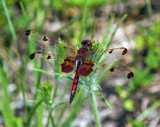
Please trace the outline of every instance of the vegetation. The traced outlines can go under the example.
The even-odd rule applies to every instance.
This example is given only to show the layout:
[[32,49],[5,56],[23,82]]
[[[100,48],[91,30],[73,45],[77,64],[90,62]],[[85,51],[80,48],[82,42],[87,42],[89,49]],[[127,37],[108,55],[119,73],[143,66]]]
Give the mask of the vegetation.
[[[87,116],[91,119],[89,125],[93,126],[94,124],[98,127],[102,126],[103,124],[99,116],[99,105],[102,101],[107,111],[112,111],[117,110],[112,107],[104,93],[109,93],[109,91],[104,91],[105,86],[102,85],[105,78],[109,77],[109,69],[113,64],[117,64],[116,59],[100,73],[98,70],[104,65],[103,57],[105,52],[99,52],[97,51],[107,50],[113,41],[116,33],[120,26],[125,26],[128,18],[132,16],[126,11],[122,16],[118,17],[112,11],[107,21],[108,24],[101,42],[93,39],[97,32],[96,18],[105,18],[98,11],[106,5],[111,5],[123,3],[125,6],[126,0],[117,1],[103,0],[64,0],[47,0],[45,1],[41,0],[37,1],[29,0],[25,1],[5,0],[1,0],[0,13],[1,13],[0,28],[0,83],[0,126],[11,127],[41,127],[45,126],[60,127],[67,127],[74,126],[78,116],[84,108],[86,104],[90,109],[91,114]],[[156,117],[150,113],[157,111],[160,107],[158,84],[159,78],[157,78],[160,66],[160,22],[153,20],[154,11],[152,9],[152,3],[148,0],[147,1],[147,13],[149,16],[150,26],[142,25],[138,28],[138,34],[135,34],[135,42],[136,48],[132,49],[130,66],[134,73],[135,77],[131,81],[124,84],[119,84],[114,90],[115,95],[118,96],[123,106],[121,107],[128,116],[128,112],[133,115],[130,117],[124,117],[125,123],[118,119],[118,114],[115,122],[117,126],[125,126],[127,123],[134,127],[146,126],[147,124],[140,122],[145,119],[152,119]],[[80,48],[80,42],[84,39],[89,39],[93,42],[93,46],[92,50],[97,53],[87,57],[96,63],[93,73],[86,77],[80,77],[81,79],[72,105],[68,104],[69,99],[68,92],[70,89],[73,79],[74,72],[70,74],[61,73],[60,66],[64,59],[54,58],[56,62],[52,62],[42,56],[39,61],[36,59],[31,62],[29,58],[30,54],[36,51],[36,45],[25,38],[24,31],[28,29],[34,29],[40,33],[44,33],[50,35],[58,36],[58,41],[64,43],[71,42],[76,49]],[[65,57],[68,53],[64,48],[59,45],[55,46],[57,56]],[[135,107],[142,104],[138,102],[137,97],[142,102],[144,97],[150,101],[146,109],[141,111],[139,106]],[[153,85],[157,88],[157,92],[149,92]],[[116,28],[113,31],[112,27],[117,20],[118,20]],[[46,70],[46,66],[52,68],[53,73]],[[140,111],[140,115],[135,115],[136,111]],[[105,118],[110,120],[110,116],[106,116]],[[136,22],[133,17],[133,24]],[[33,65],[32,69],[28,66]],[[137,95],[140,93],[141,97]],[[158,125],[158,120],[156,124]]]

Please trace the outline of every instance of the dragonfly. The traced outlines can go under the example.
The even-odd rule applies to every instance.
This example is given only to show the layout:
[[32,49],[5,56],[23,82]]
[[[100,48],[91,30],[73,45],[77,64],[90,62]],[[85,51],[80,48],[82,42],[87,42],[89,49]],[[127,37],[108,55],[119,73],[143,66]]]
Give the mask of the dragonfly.
[[[25,34],[29,40],[30,40],[40,47],[42,48],[44,47],[39,45],[45,44],[48,46],[51,44],[62,44],[66,50],[69,50],[75,54],[77,55],[73,56],[67,56],[64,60],[64,61],[61,65],[61,71],[65,73],[69,73],[72,72],[76,67],[75,72],[75,76],[74,76],[72,88],[69,103],[71,104],[74,98],[77,88],[80,76],[86,76],[90,75],[93,71],[93,67],[98,63],[96,63],[92,60],[88,59],[87,56],[90,55],[94,54],[94,52],[92,50],[92,42],[89,40],[83,40],[81,43],[81,47],[77,50],[71,46],[60,42],[55,42],[51,41],[51,39],[46,36],[42,35],[37,32],[33,30],[27,30],[26,29]],[[121,53],[121,55],[125,55],[127,53],[127,49],[123,47],[119,48],[115,48],[106,50],[103,52],[108,52],[108,54],[111,54],[115,52],[115,50],[119,50]],[[129,79],[133,78],[134,76],[133,72],[131,70],[124,68],[120,68],[122,69],[127,72],[128,72],[127,77]],[[42,51],[36,51],[30,55],[30,59],[32,60],[34,59],[36,54],[42,54]],[[48,53],[44,53],[47,54],[47,59],[51,59],[52,54]],[[110,72],[114,72],[114,71],[116,67],[111,67],[110,70]],[[117,68],[119,68],[118,66]]]

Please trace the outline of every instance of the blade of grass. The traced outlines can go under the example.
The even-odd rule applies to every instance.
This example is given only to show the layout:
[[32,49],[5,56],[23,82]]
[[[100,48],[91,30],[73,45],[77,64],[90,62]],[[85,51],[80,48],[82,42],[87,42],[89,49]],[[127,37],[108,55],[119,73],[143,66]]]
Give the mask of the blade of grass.
[[[28,113],[26,101],[26,98],[25,95],[26,97],[25,93],[26,95],[25,91],[26,93],[25,86],[26,86],[25,83],[24,79],[25,79],[26,66],[28,62],[29,58],[29,57],[25,59],[25,62],[21,56],[21,58],[22,66],[18,74],[20,78],[20,82],[21,86],[20,84],[21,88],[23,97],[23,101],[24,105],[26,118],[28,118]],[[29,24],[26,12],[23,4],[21,0],[19,3],[22,11],[23,16],[23,20],[25,20],[26,25],[27,23],[27,28],[29,28]],[[28,47],[27,50],[26,48],[27,52],[29,51]],[[19,49],[20,49],[20,48],[18,45]]]
[[136,118],[135,122],[139,122],[145,119],[145,117],[146,117],[154,110],[159,107],[160,107],[160,101],[158,101],[153,104],[142,113]]
[[[66,110],[68,106],[68,103],[66,103],[62,109],[61,109],[59,114],[58,112],[59,116],[57,118],[57,127],[58,127],[61,122],[62,119]],[[55,116],[54,118],[56,118]]]
[[72,106],[70,109],[68,117],[66,119],[62,125],[62,127],[71,127],[78,114],[80,110],[80,109],[87,98],[87,97],[84,96],[85,94],[83,89],[80,89],[79,92],[76,93],[74,100],[71,106]]
[[105,101],[104,97],[98,92],[96,90],[92,90],[94,93],[95,94],[100,98],[107,107],[111,110],[112,110],[112,109],[109,104]]
[[[43,20],[41,24],[38,28],[41,32],[43,28],[46,21],[48,12],[52,9],[53,5],[53,0],[49,0],[49,5],[48,3],[49,7],[48,6],[45,12],[45,16],[44,14]],[[43,5],[43,4],[42,3],[42,5]]]
[[14,42],[18,42],[17,41],[16,33],[11,20],[10,17],[7,6],[6,5],[5,0],[1,0],[4,11],[7,19],[8,25],[9,23],[9,26],[12,36]]
[[95,35],[95,20],[93,19],[92,31],[91,38],[91,42],[93,42],[93,39]]
[[56,81],[56,85],[54,89],[53,97],[52,98],[52,102],[54,103],[56,97],[58,92],[59,84],[59,78],[57,78]]
[[20,85],[23,97],[23,100],[25,112],[26,119],[28,115],[27,107],[26,98],[26,92],[24,80],[25,78],[25,69],[22,67],[18,73],[18,76],[20,80]]
[[127,17],[127,14],[125,14],[120,20],[113,32],[109,41],[106,47],[107,50],[108,48],[112,42],[113,39],[119,27],[122,23]]
[[2,107],[2,114],[4,121],[5,126],[8,127],[13,127],[14,125],[14,118],[10,105],[10,101],[8,89],[9,79],[7,78],[7,74],[4,72],[3,67],[2,61],[2,57],[0,55],[0,83],[2,88],[3,94],[3,98],[6,98],[1,100],[2,105],[1,103]]
[[147,4],[147,8],[149,15],[149,19],[150,17],[151,21],[153,21],[152,18],[152,14],[153,16],[152,12],[151,1],[150,0],[146,0]]
[[[111,31],[111,29],[115,16],[113,13],[111,16],[111,18],[108,25],[106,32],[103,38],[102,43],[101,44],[103,48],[105,44],[106,46],[106,43],[108,36]],[[104,51],[106,48],[105,46],[105,48]],[[101,49],[101,48],[100,47],[100,49]]]
[[49,125],[49,120],[51,120],[52,127],[56,127],[56,126],[53,119],[52,115],[52,111],[49,111],[48,120],[46,127],[50,126]]
[[43,118],[43,105],[41,103],[37,108],[36,112],[37,124],[38,127],[43,127],[43,120],[42,122]]
[[[64,96],[66,95],[66,91],[67,91],[69,87],[71,82],[70,83],[70,79],[69,81],[68,79],[63,90],[63,93],[60,98],[60,102],[63,102],[64,100]],[[58,107],[55,112],[55,114],[54,118],[57,118],[58,123],[59,121],[59,120],[57,116],[61,113],[58,112],[61,112],[60,107]]]
[[26,25],[25,24],[27,30],[28,29],[30,28],[29,22],[25,9],[22,1],[19,2],[22,12],[23,16],[23,17],[25,21]]
[[34,105],[29,114],[27,119],[26,126],[27,127],[31,126],[30,125],[31,120],[36,110],[41,104],[43,101],[42,99],[40,100]]
[[95,120],[96,124],[97,127],[101,127],[100,119],[98,113],[98,111],[96,101],[95,96],[91,91],[90,95],[91,103],[92,107]]
[[88,0],[86,0],[84,3],[83,13],[81,21],[80,33],[79,38],[79,42],[83,41],[82,40],[83,35],[85,28],[85,24],[86,20],[87,16],[86,18],[87,14]]
[[53,73],[55,74],[53,75],[44,70],[37,68],[33,68],[30,70],[41,72],[46,74],[52,77],[52,78],[56,78],[55,77],[54,75],[56,75],[68,78],[68,79],[72,80],[74,79],[70,77],[63,74],[57,73]]

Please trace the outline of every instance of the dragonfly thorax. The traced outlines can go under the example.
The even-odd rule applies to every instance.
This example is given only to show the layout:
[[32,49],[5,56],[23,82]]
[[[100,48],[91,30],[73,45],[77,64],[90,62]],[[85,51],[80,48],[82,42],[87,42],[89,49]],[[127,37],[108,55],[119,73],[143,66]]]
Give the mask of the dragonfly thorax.
[[85,58],[83,56],[79,55],[77,55],[76,58],[77,61],[84,61]]
[[82,46],[88,48],[92,48],[92,42],[88,40],[83,40],[81,43]]
[[88,55],[89,51],[88,53],[88,48],[82,47],[78,50],[78,56],[84,57],[84,58]]

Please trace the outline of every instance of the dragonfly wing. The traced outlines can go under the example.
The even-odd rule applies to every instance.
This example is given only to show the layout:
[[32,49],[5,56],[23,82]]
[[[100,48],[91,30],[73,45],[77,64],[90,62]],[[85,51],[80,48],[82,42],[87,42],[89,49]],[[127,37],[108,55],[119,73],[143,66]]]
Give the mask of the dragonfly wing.
[[69,56],[64,59],[64,63],[61,64],[61,71],[65,73],[69,73],[73,71],[75,64],[75,62],[76,60],[74,56]]
[[[112,73],[110,75],[111,77],[116,74],[117,76],[118,74],[121,78],[121,76],[124,77],[128,77],[126,78],[130,79],[134,77],[134,73],[130,70],[121,66],[111,66],[109,69],[109,71]],[[102,67],[105,68],[110,65],[103,64]],[[104,70],[104,69],[103,68],[103,70]]]
[[79,75],[86,76],[87,76],[93,71],[92,67],[94,66],[94,62],[86,59],[82,65],[80,66],[79,71]]
[[126,48],[122,47],[120,48],[114,48],[106,50],[105,49],[105,54],[103,59],[104,61],[103,60],[104,64],[102,66],[102,72],[106,67],[110,66],[108,71],[113,72],[109,75],[117,74],[116,75],[120,74],[119,75],[124,77],[124,76],[128,78],[129,79],[133,78],[134,76],[133,72],[130,70],[126,68],[122,67],[118,65],[117,64],[120,59],[128,52]]
[[44,36],[33,30],[27,30],[26,29],[25,34],[29,40],[36,44],[37,46],[43,49],[44,47],[49,46],[51,45],[51,41],[50,38],[49,38],[46,36]]
[[73,47],[66,44],[58,41],[56,40],[50,39],[49,37],[42,35],[37,32],[33,30],[26,30],[25,33],[26,37],[31,41],[37,45],[39,47],[43,49],[43,48],[48,47],[52,47],[56,44],[63,46],[66,50],[68,50],[73,53],[76,54],[77,52],[77,50],[73,48]]

